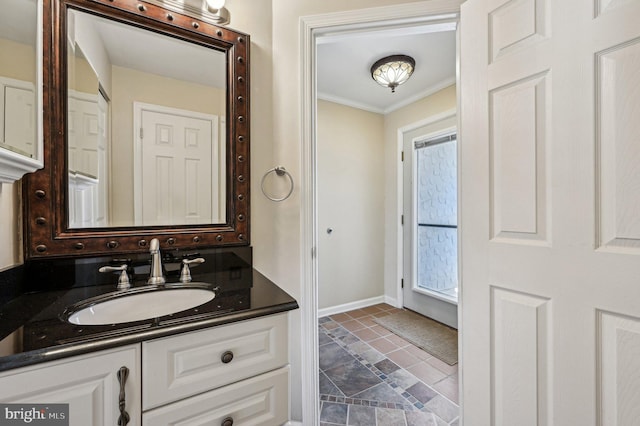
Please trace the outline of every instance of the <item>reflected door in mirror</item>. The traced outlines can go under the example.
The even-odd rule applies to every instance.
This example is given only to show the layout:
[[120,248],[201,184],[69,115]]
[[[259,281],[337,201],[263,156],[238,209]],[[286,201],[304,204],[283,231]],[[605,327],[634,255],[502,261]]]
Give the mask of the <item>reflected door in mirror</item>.
[[135,215],[136,225],[183,224],[216,223],[220,223],[220,207],[224,205],[210,188],[218,188],[218,193],[224,193],[223,179],[219,179],[216,166],[219,150],[218,116],[147,104],[136,103],[134,107],[135,115],[134,122],[141,130],[136,146],[136,155],[134,163],[141,165],[134,168]]

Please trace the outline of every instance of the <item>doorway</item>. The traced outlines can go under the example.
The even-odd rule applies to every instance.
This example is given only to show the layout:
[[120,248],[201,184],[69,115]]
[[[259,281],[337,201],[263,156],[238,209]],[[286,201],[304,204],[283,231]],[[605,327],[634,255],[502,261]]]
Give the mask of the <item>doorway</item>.
[[[318,171],[316,114],[318,98],[315,87],[315,68],[310,65],[316,62],[316,40],[325,31],[335,34],[340,31],[347,30],[355,15],[349,15],[341,22],[333,16],[324,22],[322,17],[303,18],[303,23],[309,31],[303,30],[304,35],[309,39],[303,42],[306,51],[304,59],[303,70],[306,80],[308,72],[312,77],[305,93],[310,104],[305,103],[303,113],[303,126],[310,126],[302,130],[309,139],[303,143],[304,159],[308,164],[309,176],[303,176],[303,187],[308,190],[308,198],[303,205],[303,220],[311,227],[304,231],[303,246],[309,247],[310,252],[314,253],[310,263],[305,265],[304,273],[310,284],[304,291],[311,291],[302,297],[312,310],[304,312],[306,326],[312,325],[308,330],[314,338],[313,357],[304,352],[305,371],[318,372],[318,296],[317,292],[319,284],[318,273],[320,269],[318,262],[318,240],[327,229],[318,223],[317,189],[316,182]],[[392,15],[385,14],[385,21],[379,21],[380,10],[376,10],[376,17],[367,24],[374,28],[396,28],[403,25],[399,21],[413,16],[412,25],[416,25],[416,19],[428,23],[441,22],[445,19],[455,21],[458,8],[456,2],[451,2],[446,13],[441,3],[436,12],[437,16],[425,16],[424,4],[411,11],[404,9],[399,12],[390,8],[379,8]],[[396,293],[400,288],[400,277],[402,269],[402,246],[396,244],[401,238],[400,218],[402,213],[393,206],[390,211],[385,205],[385,215],[396,218],[398,227],[391,234],[391,240],[387,239],[394,247],[392,255],[385,258],[385,266],[391,258],[394,270],[390,274],[385,272],[385,283],[385,297],[397,308],[401,302],[401,296]],[[305,394],[305,419],[311,419],[309,413],[313,413],[315,425],[318,420],[318,378],[306,376]],[[398,160],[391,170],[391,178],[387,173],[385,177],[395,188],[395,197],[399,197],[402,191],[401,174],[400,151],[395,147],[385,153]],[[367,15],[366,11],[359,11],[358,19]],[[360,26],[360,30],[372,29]],[[455,78],[446,87],[455,82]],[[425,12],[429,13],[428,6]],[[394,130],[393,137],[397,134]],[[390,17],[391,21],[386,20]]]

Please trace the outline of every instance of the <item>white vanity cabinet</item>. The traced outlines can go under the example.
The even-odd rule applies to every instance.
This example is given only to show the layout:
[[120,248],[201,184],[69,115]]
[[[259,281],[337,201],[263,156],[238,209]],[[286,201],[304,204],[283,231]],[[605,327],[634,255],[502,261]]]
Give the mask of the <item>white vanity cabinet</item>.
[[143,343],[143,425],[152,426],[175,424],[188,425],[208,424],[226,426],[237,425],[280,425],[288,421],[288,383],[289,379],[287,315],[283,313],[146,342]]
[[128,368],[128,376],[124,386],[125,409],[130,418],[128,426],[140,426],[141,406],[140,345],[136,344],[113,349],[34,365],[0,373],[0,400],[4,403],[22,403],[44,404],[69,403],[69,426],[116,426],[121,413],[119,409],[120,385],[118,373],[122,367]]
[[247,426],[252,425],[271,426],[282,425],[288,421],[289,407],[288,318],[286,312],[161,338],[117,348],[34,365],[0,373],[0,403],[69,403],[71,426],[112,426],[118,424],[120,387],[118,372],[123,366],[129,370],[124,387],[126,410],[130,418],[128,426],[195,425]]

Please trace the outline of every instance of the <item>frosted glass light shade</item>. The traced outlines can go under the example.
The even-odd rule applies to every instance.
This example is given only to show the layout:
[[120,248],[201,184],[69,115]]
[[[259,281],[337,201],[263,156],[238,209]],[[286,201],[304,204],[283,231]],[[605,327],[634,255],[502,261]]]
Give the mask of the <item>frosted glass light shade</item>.
[[415,60],[409,56],[403,55],[393,55],[381,59],[375,62],[371,68],[371,74],[373,79],[378,83],[383,86],[391,88],[391,92],[395,92],[395,88],[407,81],[414,71],[415,67]]
[[218,10],[224,7],[225,3],[225,0],[206,0],[207,6],[211,9]]
[[204,2],[205,8],[207,12],[206,16],[212,20],[215,24],[220,25],[227,25],[230,21],[230,15],[229,11],[225,7],[225,0],[205,0]]

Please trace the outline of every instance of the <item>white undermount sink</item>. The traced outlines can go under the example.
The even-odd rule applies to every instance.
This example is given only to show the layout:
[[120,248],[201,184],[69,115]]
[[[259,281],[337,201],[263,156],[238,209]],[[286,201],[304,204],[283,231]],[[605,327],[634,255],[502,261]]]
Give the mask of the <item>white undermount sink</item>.
[[155,318],[197,307],[214,299],[215,295],[214,291],[209,288],[179,287],[158,287],[158,288],[146,291],[113,293],[110,298],[105,296],[104,300],[94,299],[83,304],[76,305],[66,320],[77,325],[99,325],[123,323]]

